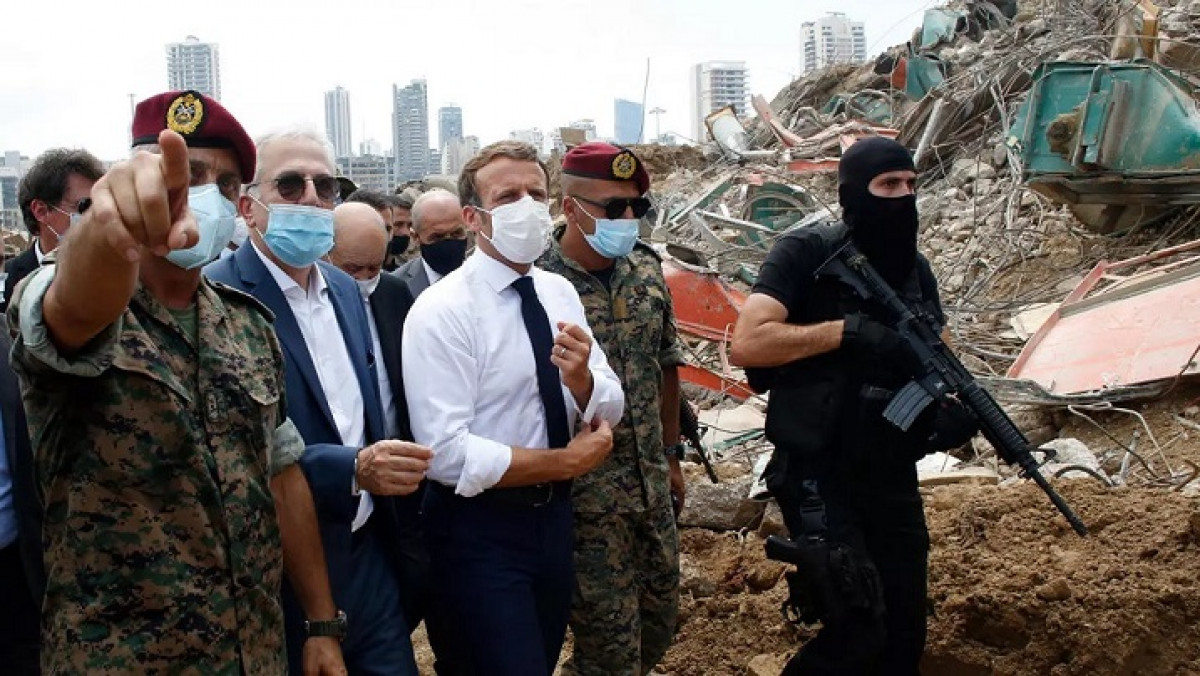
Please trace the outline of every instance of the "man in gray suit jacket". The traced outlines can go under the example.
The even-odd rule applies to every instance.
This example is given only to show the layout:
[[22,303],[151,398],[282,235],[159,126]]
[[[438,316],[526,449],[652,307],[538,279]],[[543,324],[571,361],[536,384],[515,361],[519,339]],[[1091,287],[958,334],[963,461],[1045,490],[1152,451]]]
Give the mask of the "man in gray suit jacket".
[[412,228],[420,246],[419,255],[402,265],[394,274],[407,285],[414,299],[429,286],[459,267],[464,262],[468,243],[462,207],[454,193],[441,189],[433,189],[423,194],[414,202],[412,210]]

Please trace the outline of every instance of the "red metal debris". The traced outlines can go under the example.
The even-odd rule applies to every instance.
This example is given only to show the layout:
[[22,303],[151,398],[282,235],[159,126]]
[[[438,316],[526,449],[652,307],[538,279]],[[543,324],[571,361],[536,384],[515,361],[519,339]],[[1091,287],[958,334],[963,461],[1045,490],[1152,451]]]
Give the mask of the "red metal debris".
[[[1200,372],[1195,358],[1200,350],[1200,254],[1165,262],[1169,258],[1200,250],[1200,239],[1183,245],[1118,262],[1101,261],[1068,296],[1031,339],[1009,371],[1008,377],[1032,380],[1054,394],[1087,393],[1171,379]],[[1156,264],[1137,271],[1132,268]]]
[[754,395],[748,385],[734,377],[727,360],[728,343],[746,295],[724,282],[716,272],[710,269],[688,264],[673,258],[664,258],[662,265],[664,276],[671,294],[678,328],[681,333],[718,343],[722,372],[718,373],[696,365],[686,365],[680,369],[681,380],[742,400]]

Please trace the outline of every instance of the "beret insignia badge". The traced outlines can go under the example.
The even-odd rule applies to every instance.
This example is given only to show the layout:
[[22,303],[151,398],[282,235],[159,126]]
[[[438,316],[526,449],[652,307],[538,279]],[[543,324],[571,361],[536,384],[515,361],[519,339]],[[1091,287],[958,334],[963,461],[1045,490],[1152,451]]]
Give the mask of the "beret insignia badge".
[[181,95],[173,100],[167,109],[166,118],[166,128],[186,136],[195,132],[202,122],[204,115],[204,105],[201,99],[193,93],[189,92]]

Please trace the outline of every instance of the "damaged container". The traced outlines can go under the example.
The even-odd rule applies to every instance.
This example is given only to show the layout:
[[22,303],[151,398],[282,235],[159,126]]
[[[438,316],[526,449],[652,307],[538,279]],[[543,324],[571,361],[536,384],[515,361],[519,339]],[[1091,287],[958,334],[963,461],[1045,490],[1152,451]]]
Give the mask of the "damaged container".
[[1033,89],[1017,113],[1007,143],[1021,155],[1023,180],[1033,189],[1056,202],[1070,205],[1078,218],[1097,231],[1106,232],[1128,228],[1167,212],[1174,206],[1200,203],[1200,118],[1191,83],[1158,64],[1144,60],[1129,62],[1098,63],[1084,62],[1047,62],[1035,70]]

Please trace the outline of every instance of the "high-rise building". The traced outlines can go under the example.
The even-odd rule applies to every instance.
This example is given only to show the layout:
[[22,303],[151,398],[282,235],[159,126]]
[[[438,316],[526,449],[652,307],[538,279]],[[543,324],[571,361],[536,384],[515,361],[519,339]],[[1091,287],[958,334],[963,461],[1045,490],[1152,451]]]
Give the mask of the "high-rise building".
[[832,12],[815,21],[801,23],[801,73],[808,74],[818,69],[837,64],[859,64],[866,61],[866,40],[863,22],[851,21],[844,13]]
[[326,134],[334,148],[336,158],[349,157],[354,154],[351,139],[350,105],[348,91],[339,86],[333,90],[325,92],[325,118]]
[[691,82],[693,105],[693,139],[697,142],[704,142],[708,135],[703,121],[707,115],[730,104],[739,115],[744,115],[750,108],[749,72],[743,61],[711,61],[694,65]]
[[188,35],[184,42],[167,44],[168,86],[169,90],[194,90],[218,100],[221,99],[219,57],[218,46],[214,43],[203,43],[195,36]]
[[0,166],[0,228],[5,230],[24,231],[24,226],[18,200],[18,187],[21,174],[19,169],[6,166]]
[[621,145],[627,145],[640,143],[642,139],[644,112],[643,104],[619,98],[614,101],[614,134],[616,142]]
[[427,82],[423,79],[419,79],[402,88],[393,84],[393,150],[395,157],[395,176],[397,183],[409,180],[421,179],[430,173],[430,165],[429,126],[427,100]]
[[480,144],[478,136],[467,136],[449,140],[442,152],[441,159],[441,173],[453,176],[460,174],[466,163],[480,151]]
[[380,192],[390,193],[396,184],[393,163],[390,158],[380,155],[371,155],[365,154],[355,157],[338,157],[337,162],[341,175],[351,179],[358,187]]
[[462,109],[455,104],[451,104],[439,108],[438,115],[439,123],[438,144],[437,148],[444,156],[445,148],[449,141],[463,138],[463,132]]
[[359,155],[383,155],[383,144],[372,138],[360,142],[359,147]]

